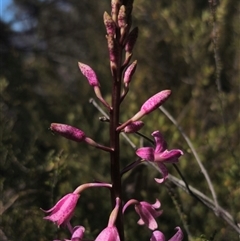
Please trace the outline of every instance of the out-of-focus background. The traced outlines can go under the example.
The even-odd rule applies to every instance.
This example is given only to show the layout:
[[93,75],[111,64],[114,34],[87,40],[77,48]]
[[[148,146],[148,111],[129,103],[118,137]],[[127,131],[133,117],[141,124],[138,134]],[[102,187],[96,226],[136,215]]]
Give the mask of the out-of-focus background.
[[[0,60],[1,121],[0,174],[1,201],[0,240],[25,241],[36,240],[40,241],[69,238],[69,234],[67,229],[58,229],[53,223],[43,220],[44,214],[39,208],[48,209],[65,194],[74,190],[78,185],[95,180],[110,181],[108,155],[84,144],[78,144],[52,134],[48,128],[52,122],[66,123],[81,128],[87,135],[104,144],[108,144],[108,124],[99,122],[98,117],[102,115],[89,102],[89,98],[94,97],[94,92],[80,72],[77,65],[78,60],[88,64],[97,72],[104,97],[110,102],[111,81],[105,32],[102,17],[104,11],[110,12],[110,1],[82,0],[1,0],[0,39],[1,62]],[[240,53],[239,2],[232,0],[223,0],[216,6],[216,20],[214,24],[208,1],[171,1],[167,0],[155,1],[134,0],[132,27],[139,26],[139,35],[134,52],[133,60],[138,59],[138,67],[131,84],[130,92],[122,105],[122,122],[133,115],[148,97],[163,89],[172,89],[172,96],[164,106],[178,122],[192,142],[210,177],[216,192],[219,204],[231,214],[236,222],[240,223],[240,211],[239,118],[239,74]],[[171,187],[173,197],[165,185],[158,185],[152,178],[161,176],[152,167],[143,165],[124,176],[123,183],[125,202],[130,198],[154,202],[157,197],[162,203],[163,214],[158,220],[160,230],[169,238],[173,235],[175,226],[185,227],[185,240],[239,240],[239,235],[211,211],[179,188]],[[168,142],[169,149],[178,148],[183,150],[185,154],[180,160],[178,166],[189,184],[211,198],[207,183],[190,149],[177,129],[160,110],[156,111],[143,119],[145,123],[142,133],[148,136],[155,130],[160,130]],[[106,225],[111,208],[108,191],[104,189],[94,189],[86,191],[82,194],[72,221],[73,225],[81,224],[86,227],[86,239],[93,240]],[[137,225],[138,217],[132,208],[125,216],[125,226],[126,240],[150,240],[151,233],[148,229]],[[121,163],[122,168],[136,159],[134,152],[122,138]],[[136,145],[140,145],[139,137],[129,136]],[[180,178],[175,169],[168,165],[170,173]],[[212,43],[217,37],[217,47]]]

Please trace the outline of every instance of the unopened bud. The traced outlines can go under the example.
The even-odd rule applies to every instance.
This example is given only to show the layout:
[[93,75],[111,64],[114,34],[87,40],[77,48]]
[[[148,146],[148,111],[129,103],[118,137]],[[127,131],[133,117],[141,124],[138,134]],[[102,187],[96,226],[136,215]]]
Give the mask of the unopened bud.
[[82,73],[87,79],[90,85],[93,86],[100,86],[100,85],[97,78],[96,74],[93,69],[89,66],[80,62],[78,62],[78,64],[79,68]]
[[131,123],[125,127],[123,131],[126,133],[134,133],[140,130],[144,125],[145,124],[141,121],[135,121]]
[[168,99],[171,94],[171,90],[164,90],[160,92],[149,98],[142,106],[139,112],[133,117],[130,119],[133,121],[139,120],[141,118],[145,115],[148,114],[153,111],[159,107]]
[[81,130],[75,127],[69,125],[57,123],[52,123],[50,127],[50,130],[66,138],[77,142],[81,142],[85,140],[86,137],[84,132]]
[[126,88],[129,84],[136,69],[137,65],[137,60],[136,60],[129,66],[128,67],[125,72],[124,75],[123,81],[124,81],[125,86]]
[[107,12],[104,12],[103,19],[104,17],[104,22],[106,29],[108,35],[110,35],[114,36],[116,32],[116,25],[112,18],[111,17]]

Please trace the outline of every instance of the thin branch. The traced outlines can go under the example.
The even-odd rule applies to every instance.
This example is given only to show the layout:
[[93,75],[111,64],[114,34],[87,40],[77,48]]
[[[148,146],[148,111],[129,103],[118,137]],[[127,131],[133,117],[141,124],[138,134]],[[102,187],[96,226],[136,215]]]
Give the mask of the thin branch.
[[161,106],[159,108],[172,122],[177,128],[187,143],[193,154],[207,182],[213,198],[215,205],[215,210],[217,216],[218,214],[218,209],[219,205],[218,203],[216,194],[210,178],[207,172],[207,171],[203,165],[192,143],[188,137],[182,129],[182,128],[172,116],[165,108]]

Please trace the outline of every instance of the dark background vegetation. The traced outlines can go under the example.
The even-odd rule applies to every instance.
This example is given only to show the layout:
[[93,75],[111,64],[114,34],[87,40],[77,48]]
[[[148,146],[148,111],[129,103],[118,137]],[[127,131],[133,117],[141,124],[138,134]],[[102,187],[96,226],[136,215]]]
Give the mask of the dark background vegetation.
[[[52,122],[66,123],[81,128],[87,135],[104,144],[108,144],[108,124],[99,122],[98,117],[102,115],[89,102],[89,98],[94,97],[93,91],[79,71],[77,64],[78,60],[90,65],[97,71],[105,99],[110,100],[111,81],[104,27],[102,17],[104,10],[110,12],[110,1],[84,0],[13,0],[12,12],[16,13],[12,22],[6,23],[1,20],[0,44],[1,58],[0,84],[1,88],[1,134],[0,161],[1,205],[0,240],[37,240],[41,241],[68,238],[68,230],[59,229],[53,224],[42,219],[44,215],[40,208],[48,209],[65,194],[74,190],[78,185],[95,180],[110,181],[108,155],[83,144],[78,144],[52,134],[48,129]],[[133,58],[138,60],[138,67],[131,85],[131,90],[122,106],[122,121],[133,115],[148,97],[163,89],[170,88],[173,93],[165,106],[183,128],[195,147],[210,176],[217,195],[219,204],[229,212],[238,223],[240,223],[239,152],[239,33],[239,3],[234,0],[222,0],[217,7],[215,32],[213,29],[213,18],[207,1],[171,1],[167,0],[155,1],[134,0],[133,26],[138,26],[140,31]],[[180,207],[182,216],[178,214],[176,207],[165,185],[159,185],[152,179],[161,175],[149,166],[140,166],[129,175],[124,176],[123,184],[126,200],[133,197],[154,203],[156,198],[160,199],[164,213],[159,219],[159,228],[169,238],[173,235],[175,226],[188,225],[189,235],[183,240],[219,240],[239,240],[239,235],[211,211],[186,193],[174,187],[175,200]],[[163,132],[170,148],[181,148],[185,153],[178,166],[190,185],[211,197],[207,184],[189,148],[177,129],[159,109],[144,119],[145,126],[141,132],[148,136],[157,129]],[[74,225],[80,224],[86,227],[86,239],[93,239],[106,226],[111,209],[108,190],[104,189],[94,189],[83,192],[79,201],[75,215],[72,221]],[[137,225],[138,216],[130,208],[125,217],[125,229],[127,240],[149,240],[151,234],[148,229]],[[136,159],[134,152],[123,138],[121,154],[122,158],[122,167]],[[215,61],[213,40],[216,36],[218,40],[217,52],[221,61]],[[20,22],[21,28],[13,31],[12,25]],[[169,172],[179,177],[175,170],[168,164]],[[139,139],[134,136],[130,136],[136,145],[140,145]]]

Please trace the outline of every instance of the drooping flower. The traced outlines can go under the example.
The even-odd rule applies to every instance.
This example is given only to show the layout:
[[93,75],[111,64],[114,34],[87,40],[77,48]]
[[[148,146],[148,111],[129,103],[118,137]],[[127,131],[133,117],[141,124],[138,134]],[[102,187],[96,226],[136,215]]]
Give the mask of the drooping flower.
[[75,227],[74,227],[71,239],[71,241],[81,241],[83,237],[85,230],[86,229],[82,226],[77,226]]
[[152,134],[155,140],[155,148],[149,147],[145,147],[139,148],[136,152],[137,155],[143,159],[147,160],[148,161],[155,162],[158,166],[163,175],[163,179],[159,179],[155,178],[156,182],[161,183],[167,178],[168,174],[167,168],[166,167],[164,163],[176,163],[181,155],[183,155],[183,153],[180,149],[167,150],[167,144],[162,135],[159,131],[154,131]]
[[108,226],[103,230],[101,232],[95,240],[96,241],[120,241],[120,238],[116,227],[115,226],[115,222],[118,214],[120,203],[120,199],[118,198],[116,198],[116,205],[114,209],[112,211],[109,218]]
[[130,199],[124,206],[123,209],[123,213],[124,213],[127,207],[133,204],[135,205],[135,209],[138,214],[140,217],[139,221],[138,222],[139,225],[146,225],[149,229],[153,230],[157,229],[158,225],[155,219],[161,215],[163,211],[161,210],[156,210],[160,208],[161,204],[159,200],[157,199],[156,198],[156,202],[153,204],[143,201],[140,202],[134,199]]
[[66,195],[57,202],[55,206],[48,210],[43,210],[44,212],[49,213],[49,215],[45,217],[44,218],[44,219],[49,220],[57,224],[58,226],[63,225],[67,225],[67,224],[70,220],[72,217],[78,200],[80,196],[79,194],[74,193],[70,193]]
[[[164,241],[166,240],[164,235],[161,231],[157,230],[155,231],[154,231],[151,238],[150,237],[150,241]],[[183,233],[180,227],[178,227],[174,228],[178,230],[177,231],[175,235],[170,239],[167,241],[182,241],[183,239]]]

